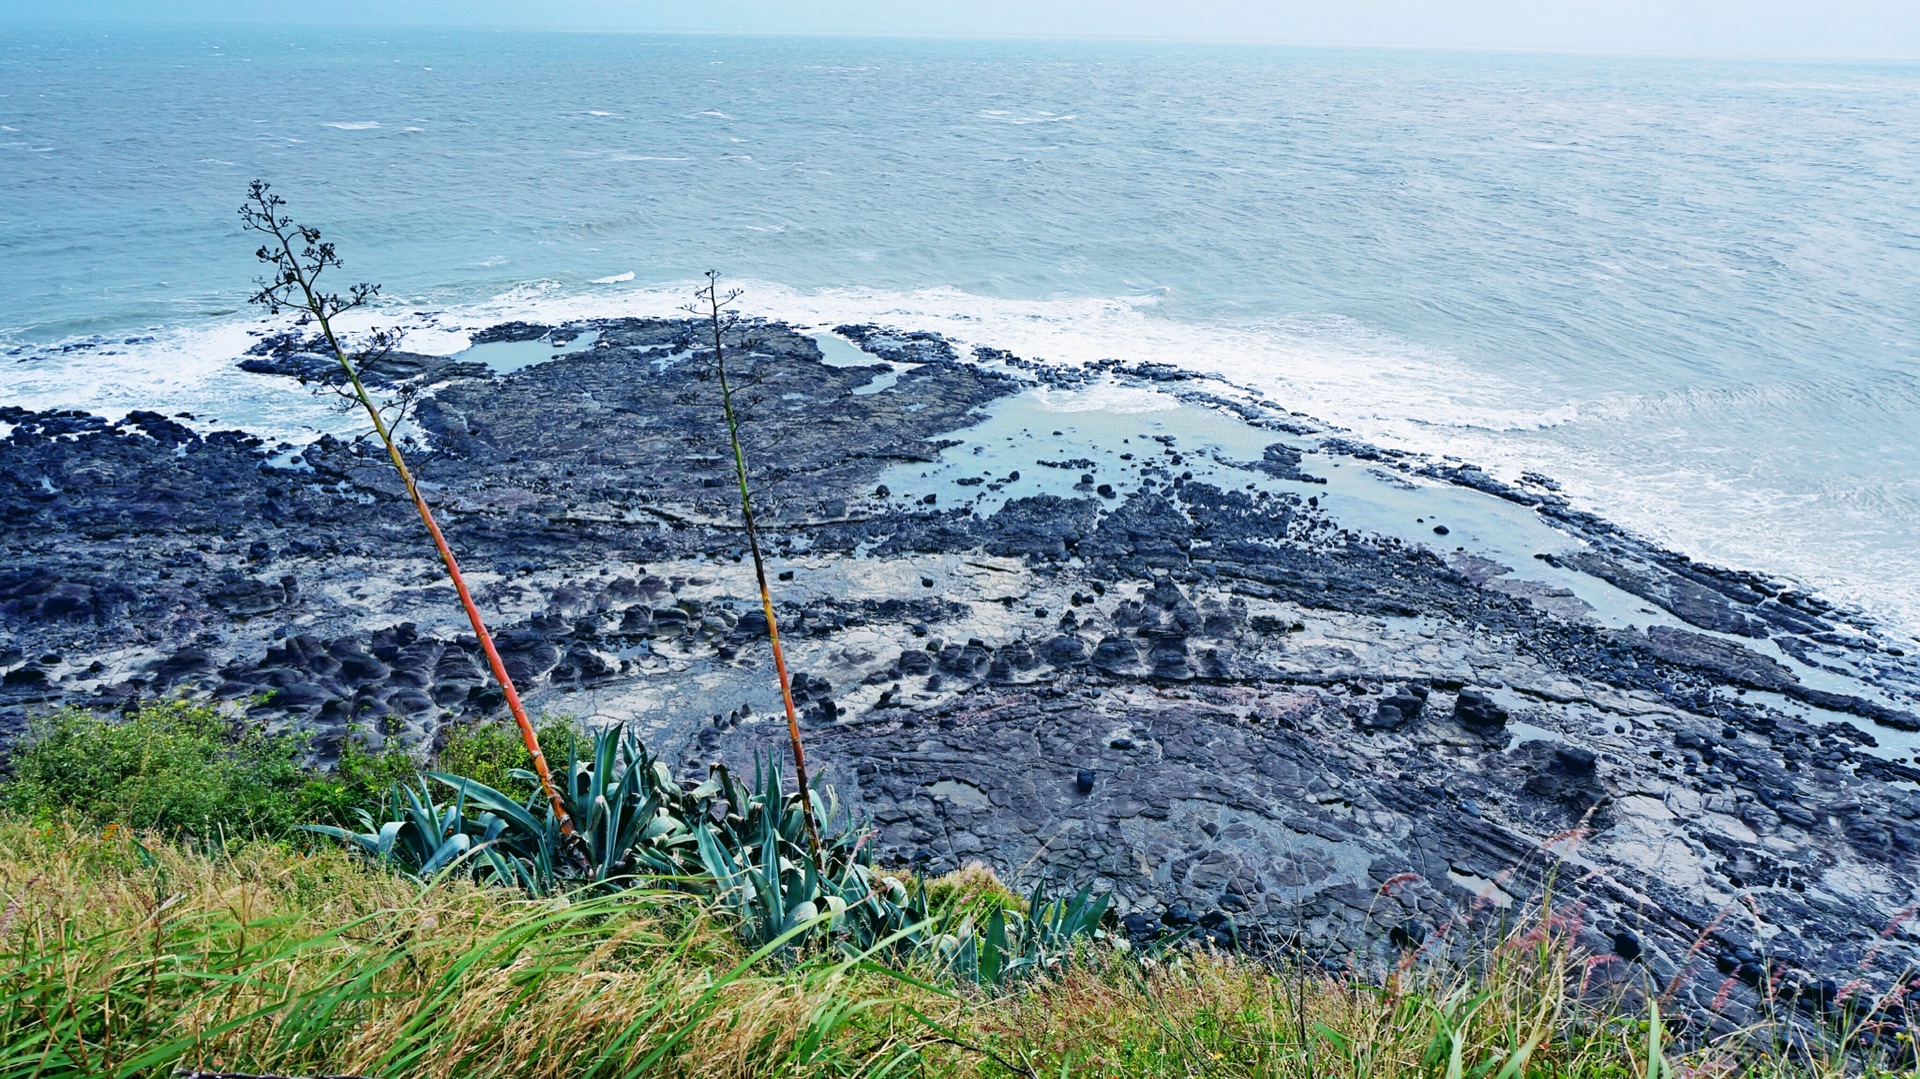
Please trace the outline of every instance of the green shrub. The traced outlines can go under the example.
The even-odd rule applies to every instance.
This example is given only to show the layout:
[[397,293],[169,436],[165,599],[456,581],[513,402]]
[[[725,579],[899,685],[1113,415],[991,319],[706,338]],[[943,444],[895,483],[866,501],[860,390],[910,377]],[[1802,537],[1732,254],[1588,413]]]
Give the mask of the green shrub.
[[307,742],[300,735],[272,734],[206,705],[172,702],[150,705],[126,716],[107,716],[74,707],[35,720],[6,761],[11,774],[0,786],[0,805],[34,821],[100,825],[109,823],[210,838],[226,835],[285,836],[313,820],[346,820],[352,809],[415,773],[413,762],[400,752],[371,754],[349,740],[334,773],[319,773],[302,766]]
[[419,767],[410,755],[397,749],[372,752],[350,736],[345,741],[332,771],[309,770],[299,794],[299,803],[293,816],[278,824],[278,833],[311,823],[343,823],[354,818],[355,810],[394,786],[413,782]]
[[106,718],[78,708],[65,709],[33,722],[26,738],[9,757],[12,774],[2,796],[10,809],[37,820],[118,824],[208,835],[219,829],[276,830],[292,825],[291,810],[306,779],[297,762],[298,741],[243,728],[211,708],[172,703],[148,707],[125,718]]
[[[534,784],[514,776],[514,771],[530,771],[534,765],[517,729],[509,723],[479,721],[452,726],[446,735],[436,756],[437,770],[471,779],[500,791],[518,795],[532,791]],[[575,751],[584,755],[591,751],[578,725],[570,719],[546,719],[536,733],[551,768],[559,769]],[[373,788],[376,795],[386,792],[391,783]],[[360,805],[373,799],[362,799]]]

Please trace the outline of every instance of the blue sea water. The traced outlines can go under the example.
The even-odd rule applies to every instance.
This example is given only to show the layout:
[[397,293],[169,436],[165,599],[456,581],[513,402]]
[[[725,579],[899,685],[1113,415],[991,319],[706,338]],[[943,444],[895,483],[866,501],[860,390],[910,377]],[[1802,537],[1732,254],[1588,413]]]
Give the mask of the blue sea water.
[[817,325],[868,318],[1069,362],[1116,356],[1218,371],[1372,440],[1555,477],[1575,501],[1698,557],[1795,578],[1915,634],[1920,615],[1920,67],[1098,43],[0,25],[0,402],[104,409],[180,405],[217,419],[292,430],[325,422],[271,402],[230,364],[258,317],[243,305],[254,269],[234,212],[249,178],[265,177],[344,248],[352,273],[387,285],[386,321],[412,323],[414,348],[451,352],[488,319],[669,312],[710,266],[747,286],[746,309]]

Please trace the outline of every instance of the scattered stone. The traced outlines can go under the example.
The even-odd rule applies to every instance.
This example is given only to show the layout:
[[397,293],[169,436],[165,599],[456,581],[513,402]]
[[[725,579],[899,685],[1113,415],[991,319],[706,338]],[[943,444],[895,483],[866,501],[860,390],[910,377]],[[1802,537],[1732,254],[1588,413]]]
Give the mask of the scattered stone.
[[1508,711],[1496,702],[1491,696],[1483,691],[1469,688],[1459,691],[1453,714],[1456,720],[1472,728],[1495,729],[1505,726],[1509,719]]

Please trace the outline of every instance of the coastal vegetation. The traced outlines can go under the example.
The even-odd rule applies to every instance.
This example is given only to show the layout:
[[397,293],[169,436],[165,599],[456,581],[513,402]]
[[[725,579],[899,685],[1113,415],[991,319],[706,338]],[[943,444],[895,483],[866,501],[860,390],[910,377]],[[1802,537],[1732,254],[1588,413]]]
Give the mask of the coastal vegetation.
[[729,375],[724,337],[730,323],[736,322],[727,307],[742,294],[737,289],[722,295],[717,272],[707,271],[707,285],[697,293],[689,312],[706,320],[712,335],[711,371],[717,381],[740,504],[741,520],[750,550],[770,648],[781,693],[810,854],[817,862],[822,854],[820,838],[814,824],[814,808],[792,686],[767,577],[760,536],[753,509],[747,461],[740,435],[740,414],[736,408],[733,380]]
[[[773,934],[703,874],[636,876],[625,888],[583,885],[536,894],[443,866],[423,877],[406,857],[368,858],[288,823],[371,791],[400,761],[350,752],[342,774],[306,771],[280,741],[213,711],[169,704],[121,718],[64,713],[13,753],[0,832],[0,1076],[220,1074],[419,1076],[1477,1076],[1483,1079],[1886,1076],[1915,1074],[1910,1047],[1896,1039],[1862,1053],[1869,1011],[1838,1009],[1824,1028],[1783,1013],[1772,1024],[1715,1036],[1664,1009],[1659,985],[1584,994],[1594,960],[1573,944],[1569,919],[1545,907],[1461,928],[1458,948],[1421,950],[1377,970],[1329,969],[1306,951],[1253,959],[1184,940],[1137,948],[1118,933],[1059,935],[1019,977],[987,978],[940,949],[900,947],[905,938],[829,931],[830,915]],[[931,879],[870,868],[878,887],[912,895],[915,915],[945,932],[1015,922],[1059,901],[1017,895],[983,867]],[[444,769],[481,756],[518,772],[528,805],[541,803],[526,762],[492,755],[520,743],[510,727],[480,727],[457,733],[431,764]],[[548,739],[599,752],[609,740],[571,737],[552,723]],[[787,857],[806,857],[798,829],[788,828]]]

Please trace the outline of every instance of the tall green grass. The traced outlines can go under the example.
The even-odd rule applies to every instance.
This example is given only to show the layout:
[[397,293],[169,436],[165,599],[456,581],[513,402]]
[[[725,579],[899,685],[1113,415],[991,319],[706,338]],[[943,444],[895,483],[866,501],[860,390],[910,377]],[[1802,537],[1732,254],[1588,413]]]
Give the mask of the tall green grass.
[[686,897],[636,891],[576,900],[527,901],[502,891],[449,883],[424,890],[332,852],[295,853],[265,844],[210,857],[167,846],[10,823],[0,826],[0,883],[8,897],[0,942],[0,1075],[160,1075],[182,1066],[256,1073],[445,1076],[790,1074],[793,1065],[843,1075],[840,1033],[851,1013],[827,1007],[851,976],[847,964],[765,971]]
[[[1085,946],[1075,962],[1001,990],[944,981],[931,969],[887,967],[855,955],[778,960],[775,947],[748,951],[723,920],[689,895],[643,891],[538,899],[449,879],[424,886],[337,851],[258,841],[209,852],[113,826],[104,831],[0,819],[0,1076],[160,1075],[188,1067],[272,1075],[484,1076],[1255,1076],[1449,1079],[1913,1076],[1914,1070],[1818,1049],[1770,1050],[1765,1036],[1679,1049],[1661,1014],[1574,995],[1581,955],[1537,917],[1479,949],[1465,966],[1426,961],[1373,979],[1276,967],[1196,950],[1147,961],[1107,945]],[[957,895],[1007,896],[979,874],[940,886]]]

